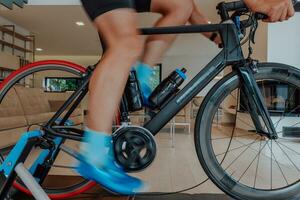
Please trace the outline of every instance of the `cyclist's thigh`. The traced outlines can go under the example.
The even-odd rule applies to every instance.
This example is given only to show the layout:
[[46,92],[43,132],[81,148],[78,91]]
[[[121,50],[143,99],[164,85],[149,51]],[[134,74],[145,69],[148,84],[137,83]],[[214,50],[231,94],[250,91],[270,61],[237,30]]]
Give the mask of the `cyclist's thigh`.
[[[190,15],[189,13],[192,11],[193,7],[193,0],[148,0],[151,1],[150,12],[160,13],[164,15],[170,13],[176,13],[176,11],[178,15],[178,11],[181,15],[181,13],[185,15],[187,13]],[[137,0],[135,1],[140,1],[138,0]]]
[[116,9],[125,8],[134,8],[134,3],[131,1],[133,0],[81,0],[82,2],[82,4],[90,18],[93,21],[99,16],[105,13]]
[[101,35],[101,37],[107,46],[113,46],[111,45],[117,46],[125,39],[129,40],[133,38],[137,38],[138,33],[137,28],[137,21],[136,12],[134,9],[134,3],[130,0],[82,0],[82,3],[86,11],[90,17],[96,27],[98,31]]
[[97,17],[94,21],[94,24],[99,32],[100,32],[102,37],[108,46],[109,47],[113,47],[120,46],[125,43],[130,46],[129,42],[132,42],[133,48],[134,43],[142,39],[138,35],[138,31],[137,27],[138,23],[135,11],[132,9],[116,9]]

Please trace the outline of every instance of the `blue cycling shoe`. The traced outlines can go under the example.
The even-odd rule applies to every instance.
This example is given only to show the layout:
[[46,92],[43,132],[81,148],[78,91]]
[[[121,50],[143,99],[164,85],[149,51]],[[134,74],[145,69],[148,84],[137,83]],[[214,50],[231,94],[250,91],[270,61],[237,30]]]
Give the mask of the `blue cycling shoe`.
[[89,130],[85,130],[85,142],[81,147],[81,152],[79,158],[79,163],[76,170],[80,175],[87,179],[92,180],[98,183],[108,190],[112,192],[124,195],[133,195],[145,188],[145,184],[140,180],[134,177],[130,176],[119,166],[117,164],[114,157],[112,149],[112,137],[104,134]]
[[155,88],[156,86],[156,81],[155,76],[156,78],[155,70],[150,66],[146,64],[138,62],[135,67],[136,72],[142,95],[144,104],[145,106],[149,106],[150,105],[148,101],[148,99],[151,94]]

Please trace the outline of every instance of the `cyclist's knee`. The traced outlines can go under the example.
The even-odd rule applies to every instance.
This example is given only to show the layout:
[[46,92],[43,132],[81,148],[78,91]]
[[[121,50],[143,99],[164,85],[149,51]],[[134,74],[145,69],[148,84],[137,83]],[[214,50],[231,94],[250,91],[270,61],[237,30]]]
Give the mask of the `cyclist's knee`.
[[184,0],[186,1],[179,0],[175,0],[176,4],[175,2],[175,8],[176,16],[180,16],[180,18],[181,18],[185,21],[189,19],[193,11],[193,0]]
[[143,42],[139,35],[128,35],[126,36],[125,36],[118,38],[115,44],[111,48],[112,52],[115,52],[120,59],[120,57],[126,59],[127,59],[131,61],[134,61],[138,59],[141,54],[143,50]]

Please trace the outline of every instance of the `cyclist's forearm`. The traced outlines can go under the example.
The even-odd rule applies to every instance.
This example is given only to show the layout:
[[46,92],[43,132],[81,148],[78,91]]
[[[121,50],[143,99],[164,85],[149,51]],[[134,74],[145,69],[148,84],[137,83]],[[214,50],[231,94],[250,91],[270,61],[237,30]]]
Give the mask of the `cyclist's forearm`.
[[[197,6],[195,2],[193,2],[193,11],[189,20],[190,23],[193,24],[209,24],[211,23],[207,17],[204,14],[198,6]],[[221,39],[219,35],[214,36],[214,33],[209,32],[205,32],[201,34],[203,35],[207,38],[213,41],[218,45],[222,43]]]
[[[211,22],[209,20],[203,13],[198,6],[194,3],[194,8],[191,16],[189,20],[190,23],[193,24],[210,24]],[[212,33],[202,33],[205,37],[210,38]]]

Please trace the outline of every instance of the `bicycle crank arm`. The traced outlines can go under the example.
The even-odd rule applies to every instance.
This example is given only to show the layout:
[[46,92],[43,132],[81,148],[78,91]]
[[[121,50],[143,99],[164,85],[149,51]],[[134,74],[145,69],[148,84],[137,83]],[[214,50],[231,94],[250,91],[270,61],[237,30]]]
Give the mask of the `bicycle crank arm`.
[[[249,103],[249,112],[256,128],[259,133],[271,139],[277,139],[278,137],[277,133],[272,121],[268,110],[266,106],[265,105],[263,97],[254,77],[253,72],[249,67],[239,67],[239,71],[241,76],[243,80],[246,97]],[[260,117],[261,118],[264,124],[267,129],[267,133],[261,123]]]

